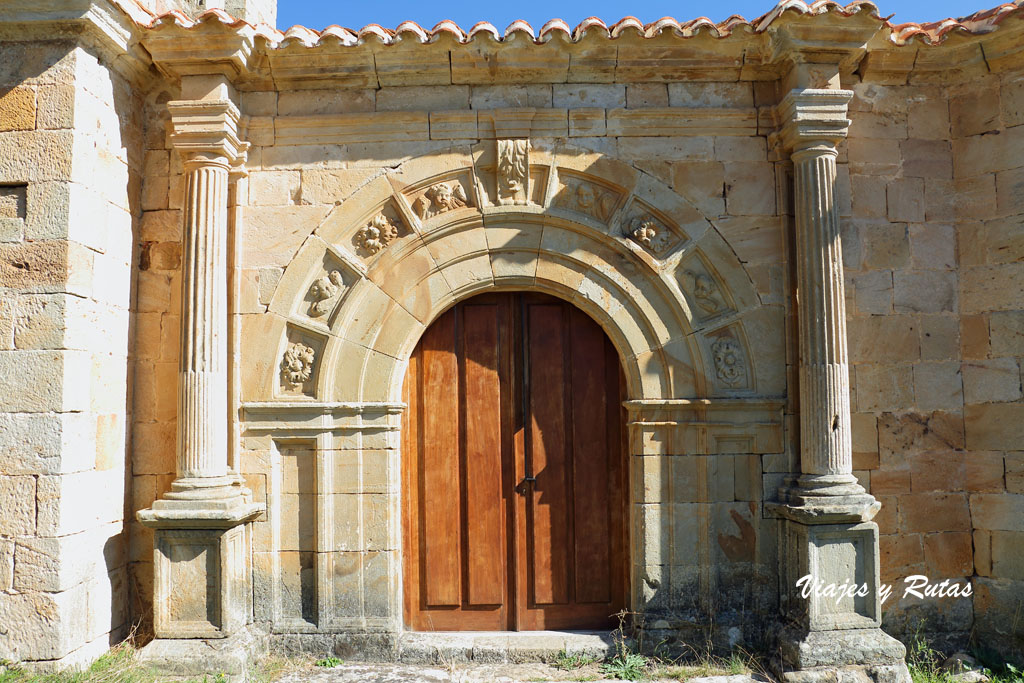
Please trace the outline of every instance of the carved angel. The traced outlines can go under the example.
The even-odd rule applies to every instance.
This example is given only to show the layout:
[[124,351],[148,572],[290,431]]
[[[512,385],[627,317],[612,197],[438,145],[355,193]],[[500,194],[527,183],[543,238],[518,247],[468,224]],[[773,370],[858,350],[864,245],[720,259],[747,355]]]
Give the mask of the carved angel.
[[589,183],[581,182],[573,186],[569,184],[560,196],[559,204],[571,210],[590,215],[602,221],[606,221],[610,218],[615,202],[615,198],[611,193],[598,191]]
[[310,286],[310,294],[314,299],[310,312],[311,316],[317,317],[329,312],[340,293],[343,286],[342,274],[338,270],[333,270],[327,275],[319,278]]
[[717,377],[726,384],[730,386],[735,386],[742,380],[745,374],[745,366],[741,351],[738,345],[732,338],[719,338],[712,346],[713,361],[716,369]]
[[451,210],[468,206],[468,198],[462,185],[458,182],[449,183],[441,182],[433,185],[427,189],[424,195],[417,200],[414,208],[421,219],[426,219]]
[[357,244],[371,254],[376,254],[398,237],[398,230],[384,214],[378,214],[369,225],[361,229],[356,235],[355,239]]
[[284,383],[294,388],[300,387],[311,378],[315,356],[315,352],[313,348],[300,342],[295,342],[288,345],[281,364],[282,376]]
[[688,288],[698,306],[708,313],[718,313],[723,307],[717,297],[718,285],[709,275],[687,270],[685,274],[687,281]]

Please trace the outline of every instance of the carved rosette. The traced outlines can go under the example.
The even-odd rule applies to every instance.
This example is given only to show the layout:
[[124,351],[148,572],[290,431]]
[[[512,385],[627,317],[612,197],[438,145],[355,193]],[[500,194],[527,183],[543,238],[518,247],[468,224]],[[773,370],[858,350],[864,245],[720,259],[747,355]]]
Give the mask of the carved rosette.
[[449,182],[439,182],[430,186],[423,195],[415,202],[414,209],[422,221],[435,216],[456,209],[471,205],[464,188],[460,182],[456,181]]
[[337,270],[332,270],[328,274],[317,279],[310,287],[309,293],[313,300],[308,314],[312,317],[319,317],[330,312],[340,297],[344,283],[341,272]]
[[715,340],[711,347],[716,376],[723,384],[734,388],[740,386],[746,378],[746,365],[741,347],[736,340],[728,337],[722,337]]
[[398,229],[387,216],[382,213],[374,217],[369,224],[357,232],[354,239],[357,246],[371,255],[377,253],[397,239],[398,235]]
[[497,141],[497,179],[498,201],[500,205],[519,204],[526,204],[529,196],[529,160],[530,144],[528,139],[519,139],[507,140],[503,139]]
[[668,229],[650,215],[636,216],[631,222],[627,230],[627,237],[655,252],[661,252],[668,242]]
[[312,376],[316,353],[312,347],[300,342],[293,342],[288,345],[281,364],[281,375],[285,386],[294,389],[300,389]]

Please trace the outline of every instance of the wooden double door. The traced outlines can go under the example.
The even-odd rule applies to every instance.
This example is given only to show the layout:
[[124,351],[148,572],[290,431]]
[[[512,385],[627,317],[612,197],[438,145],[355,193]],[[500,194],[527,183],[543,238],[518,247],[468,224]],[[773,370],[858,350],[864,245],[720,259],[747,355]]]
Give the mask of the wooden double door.
[[625,606],[627,574],[624,384],[617,353],[599,326],[574,306],[549,296],[520,293],[494,293],[471,298],[448,311],[427,330],[410,360],[403,394],[409,409],[404,421],[402,452],[404,584],[405,624],[411,630],[518,630],[603,628],[615,624],[613,615]]

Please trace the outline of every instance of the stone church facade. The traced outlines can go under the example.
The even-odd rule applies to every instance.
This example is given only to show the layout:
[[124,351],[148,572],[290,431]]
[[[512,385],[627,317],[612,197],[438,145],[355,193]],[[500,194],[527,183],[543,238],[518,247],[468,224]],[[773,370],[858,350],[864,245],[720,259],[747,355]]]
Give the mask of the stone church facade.
[[[1024,11],[1012,5],[933,25],[890,25],[871,4],[786,1],[756,21],[549,24],[460,29],[457,25],[274,30],[274,0],[244,0],[225,7],[158,0],[53,0],[0,5],[0,658],[56,668],[89,662],[141,624],[153,662],[214,662],[225,671],[265,648],[398,659],[407,634],[456,613],[505,630],[590,627],[581,604],[629,610],[634,631],[651,641],[770,647],[789,681],[822,680],[844,671],[882,681],[908,680],[899,638],[919,630],[949,649],[978,641],[1014,662],[1024,657],[1024,220]],[[795,582],[805,575],[866,585],[865,594],[840,600],[802,596]],[[971,587],[970,596],[903,597],[903,579],[914,574]],[[586,382],[596,357],[610,386]]]

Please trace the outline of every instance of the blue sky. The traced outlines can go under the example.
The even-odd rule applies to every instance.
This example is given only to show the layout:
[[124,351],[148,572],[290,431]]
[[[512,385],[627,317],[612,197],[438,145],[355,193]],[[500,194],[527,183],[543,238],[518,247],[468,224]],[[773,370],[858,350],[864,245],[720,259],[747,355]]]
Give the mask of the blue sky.
[[[466,30],[480,20],[490,21],[502,30],[515,19],[525,19],[538,28],[549,19],[557,17],[565,20],[572,26],[588,16],[597,16],[610,24],[627,15],[636,16],[646,23],[668,15],[683,21],[705,15],[718,22],[733,14],[740,14],[750,19],[765,13],[773,6],[773,0],[697,0],[689,2],[658,0],[523,0],[499,3],[476,0],[417,0],[364,0],[360,2],[337,2],[333,0],[278,0],[278,29],[300,24],[318,30],[334,24],[356,29],[372,22],[392,29],[405,20],[413,20],[428,28],[443,19],[453,19]],[[894,14],[893,22],[917,21],[922,22],[964,15],[1000,4],[998,0],[876,0],[883,15]]]

